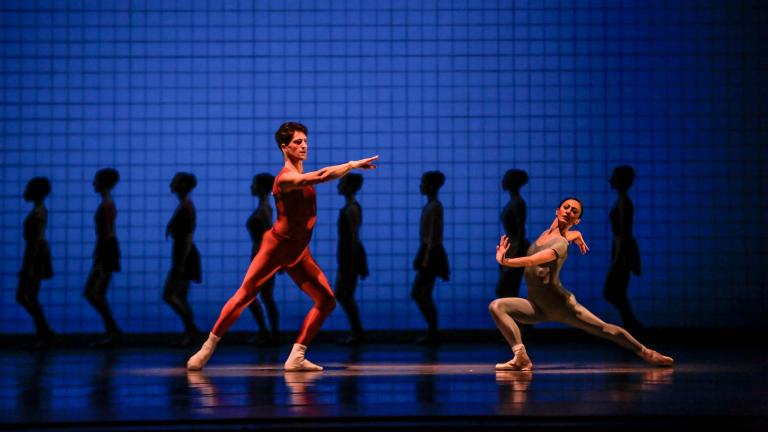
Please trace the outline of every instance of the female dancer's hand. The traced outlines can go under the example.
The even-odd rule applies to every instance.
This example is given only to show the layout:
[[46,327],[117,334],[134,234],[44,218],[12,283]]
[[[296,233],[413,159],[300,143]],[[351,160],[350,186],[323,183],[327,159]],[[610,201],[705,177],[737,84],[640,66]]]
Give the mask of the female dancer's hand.
[[579,231],[568,231],[566,235],[567,240],[572,242],[578,246],[582,255],[586,254],[589,249],[582,235]]
[[366,170],[370,169],[374,169],[377,167],[374,163],[379,157],[377,154],[376,156],[354,161],[350,161],[349,163],[353,169],[356,168]]
[[510,246],[510,241],[506,235],[502,235],[500,239],[499,245],[496,246],[496,259],[497,263],[502,264],[504,258]]

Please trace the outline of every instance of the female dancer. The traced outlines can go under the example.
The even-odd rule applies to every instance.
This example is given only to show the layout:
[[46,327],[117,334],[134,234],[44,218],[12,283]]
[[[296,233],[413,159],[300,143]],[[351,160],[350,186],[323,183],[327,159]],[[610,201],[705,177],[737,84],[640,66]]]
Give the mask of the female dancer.
[[634,207],[627,193],[633,182],[635,173],[632,167],[624,165],[614,169],[610,180],[611,187],[617,190],[617,200],[609,215],[611,224],[611,230],[614,237],[611,252],[611,261],[604,289],[604,298],[618,310],[625,328],[635,331],[643,327],[632,311],[627,295],[630,273],[640,276],[641,270],[640,254],[637,243],[632,233]]
[[338,237],[337,258],[338,266],[335,295],[348,317],[351,329],[351,334],[348,338],[340,340],[339,343],[347,345],[355,345],[361,343],[363,336],[363,331],[356,302],[354,298],[358,277],[364,279],[369,275],[365,250],[359,238],[359,229],[362,222],[362,210],[360,204],[355,200],[355,195],[362,185],[363,177],[358,174],[351,173],[342,178],[338,184],[338,193],[345,196],[346,204],[340,211],[337,223],[338,229]]
[[353,169],[374,169],[377,156],[324,168],[304,174],[303,163],[307,156],[307,127],[298,123],[288,122],[281,125],[275,134],[276,141],[284,156],[285,165],[276,178],[272,189],[278,213],[277,220],[271,229],[264,234],[260,250],[252,261],[240,287],[222,309],[220,316],[201,349],[187,361],[188,370],[200,370],[211,357],[219,340],[245,309],[254,299],[260,287],[282,267],[300,288],[313,299],[314,305],[305,318],[300,333],[284,366],[285,371],[318,371],[323,369],[305,358],[306,346],[314,337],[325,319],[335,307],[335,299],[325,276],[310,254],[308,246],[316,219],[316,199],[313,185],[340,178]]
[[96,229],[97,241],[93,256],[93,265],[83,294],[86,299],[96,310],[102,318],[106,332],[106,338],[94,344],[94,346],[109,346],[116,342],[122,333],[112,315],[106,296],[106,292],[113,272],[120,272],[120,252],[114,225],[117,214],[116,208],[110,193],[119,180],[119,172],[111,167],[97,171],[93,183],[94,191],[101,195],[101,202],[96,211],[94,218]]
[[[272,227],[272,220],[273,210],[269,203],[268,196],[271,191],[275,177],[268,173],[262,173],[254,176],[251,186],[251,194],[259,198],[259,206],[248,219],[246,225],[252,241],[252,247],[251,260],[255,257],[261,246],[264,233]],[[260,345],[275,346],[279,345],[279,313],[273,296],[275,280],[274,276],[268,279],[263,285],[257,289],[266,310],[271,330],[268,330],[263,311],[258,300],[254,300],[250,305],[249,309],[256,320],[259,328],[259,336],[257,341]]]
[[196,212],[193,203],[189,198],[189,193],[197,186],[196,178],[192,173],[178,172],[173,178],[170,184],[170,189],[178,198],[179,204],[166,228],[166,238],[170,235],[173,239],[172,265],[166,280],[162,299],[179,315],[183,322],[185,330],[185,337],[179,342],[179,346],[189,346],[195,337],[199,334],[199,330],[194,321],[191,307],[188,302],[188,293],[190,281],[202,282],[201,267],[199,251],[193,242],[193,236],[196,226]]
[[415,342],[422,344],[434,344],[439,343],[437,310],[432,297],[434,286],[437,276],[447,282],[450,273],[447,255],[442,243],[443,237],[443,207],[437,196],[439,190],[445,182],[445,177],[440,171],[431,171],[423,174],[420,186],[421,193],[427,196],[428,201],[422,211],[420,223],[420,247],[413,263],[414,268],[417,272],[413,285],[411,295],[428,324],[428,330],[426,335]]
[[496,370],[531,370],[533,366],[522,342],[519,328],[515,321],[527,324],[532,324],[544,321],[557,321],[583,330],[594,335],[608,339],[627,349],[633,351],[647,362],[659,366],[671,366],[673,359],[647,348],[635,339],[624,329],[615,325],[605,323],[576,301],[575,296],[564,288],[560,281],[559,274],[567,255],[569,241],[575,242],[584,254],[588,249],[580,233],[569,229],[579,223],[583,213],[582,203],[577,198],[568,198],[562,202],[556,211],[556,217],[549,229],[543,232],[529,249],[528,256],[508,259],[504,257],[510,244],[506,236],[502,236],[496,252],[496,259],[499,264],[511,267],[525,267],[525,274],[529,295],[528,299],[516,298],[505,298],[494,300],[489,306],[489,310],[498,327],[514,352],[514,358],[506,363],[496,365]]
[[43,202],[45,198],[51,191],[51,185],[48,179],[44,177],[34,177],[27,183],[23,198],[34,203],[34,207],[24,220],[23,229],[25,248],[22,266],[19,275],[19,282],[16,297],[17,302],[28,311],[33,318],[36,330],[36,341],[33,347],[42,348],[52,342],[54,334],[46,319],[38,297],[41,281],[53,277],[53,273],[49,245],[45,237],[45,231],[47,223],[47,210]]

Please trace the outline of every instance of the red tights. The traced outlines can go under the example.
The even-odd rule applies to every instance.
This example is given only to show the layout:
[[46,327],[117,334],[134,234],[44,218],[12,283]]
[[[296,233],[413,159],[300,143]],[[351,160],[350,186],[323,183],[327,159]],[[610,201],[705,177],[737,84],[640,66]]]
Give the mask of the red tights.
[[[306,248],[299,259],[289,267],[284,267],[280,258],[280,254],[275,248],[262,246],[259,253],[255,256],[250,265],[241,286],[223,307],[220,316],[212,330],[213,334],[220,337],[233,325],[243,311],[255,298],[260,287],[282,267],[297,285],[314,300],[314,305],[305,318],[298,338],[296,343],[307,345],[318,332],[323,322],[335,307],[336,303],[333,293],[325,276]],[[268,236],[264,236],[265,243]]]

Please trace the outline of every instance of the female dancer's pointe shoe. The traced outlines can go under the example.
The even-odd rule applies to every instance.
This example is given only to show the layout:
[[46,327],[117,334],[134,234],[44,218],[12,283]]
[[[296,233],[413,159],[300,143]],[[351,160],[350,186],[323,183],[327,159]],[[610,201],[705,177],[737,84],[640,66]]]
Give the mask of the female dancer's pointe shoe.
[[521,344],[514,346],[513,351],[515,354],[513,359],[505,363],[496,364],[495,369],[498,371],[531,371],[533,367],[532,363],[526,352],[525,347]]
[[322,371],[323,367],[315,364],[305,358],[306,346],[299,344],[294,344],[291,352],[288,358],[284,364],[284,370],[287,372],[301,372]]
[[533,367],[532,363],[528,357],[522,358],[516,355],[513,359],[505,363],[496,364],[495,369],[498,371],[531,371]]
[[208,339],[197,353],[190,357],[187,363],[187,369],[193,371],[201,370],[210,359],[214,352],[218,342],[221,338],[210,332]]
[[671,366],[674,362],[673,358],[661,354],[653,350],[646,348],[644,348],[637,354],[645,361],[650,364],[658,366]]

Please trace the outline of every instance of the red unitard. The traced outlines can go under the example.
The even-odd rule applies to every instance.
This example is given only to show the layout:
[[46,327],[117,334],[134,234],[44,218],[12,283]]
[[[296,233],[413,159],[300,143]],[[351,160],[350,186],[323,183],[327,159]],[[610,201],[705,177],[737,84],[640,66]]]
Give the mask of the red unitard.
[[272,192],[274,197],[277,211],[277,219],[272,228],[264,233],[260,249],[250,264],[241,286],[223,307],[220,316],[212,330],[213,335],[221,337],[239,317],[243,310],[255,299],[259,288],[280,269],[284,269],[297,285],[313,299],[314,305],[305,318],[296,343],[307,345],[316,335],[325,319],[335,307],[335,299],[327,279],[309,252],[309,244],[316,219],[316,194],[312,186],[281,193],[277,188],[279,177],[286,171],[284,167],[275,179]]

